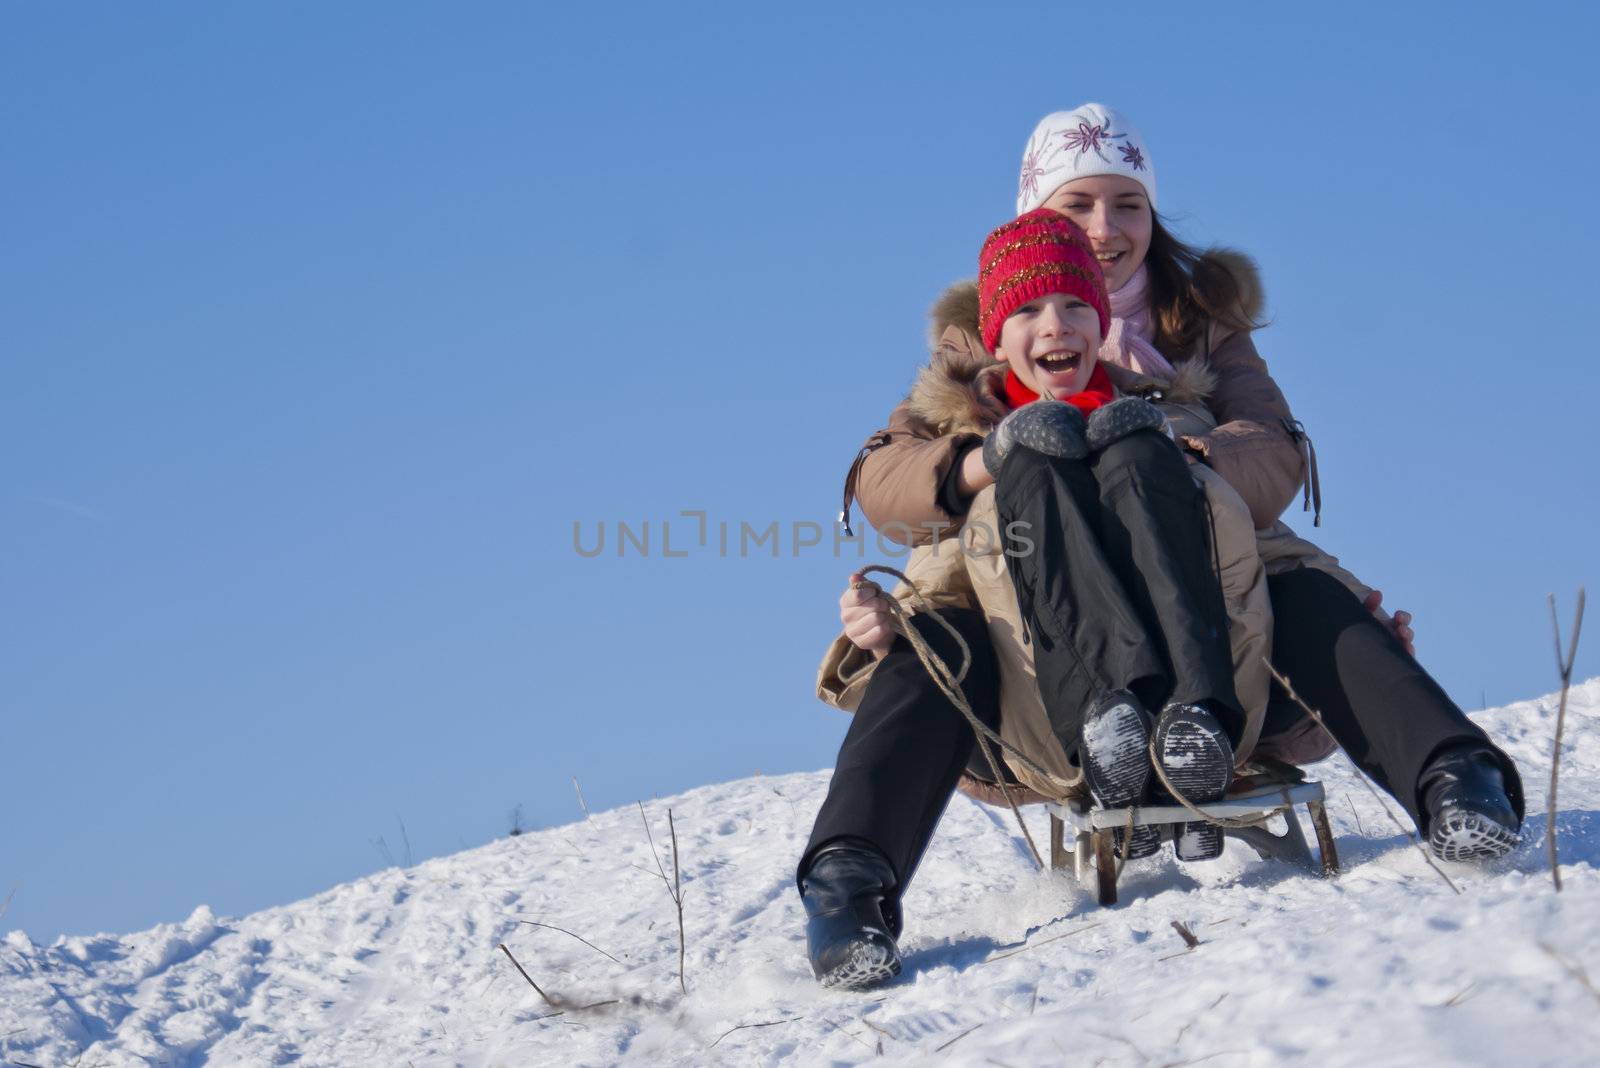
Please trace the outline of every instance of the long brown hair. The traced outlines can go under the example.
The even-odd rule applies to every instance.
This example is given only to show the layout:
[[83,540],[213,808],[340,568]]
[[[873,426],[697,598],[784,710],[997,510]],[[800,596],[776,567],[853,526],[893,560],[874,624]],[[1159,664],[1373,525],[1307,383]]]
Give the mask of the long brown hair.
[[1155,346],[1172,361],[1188,358],[1211,321],[1231,331],[1250,331],[1262,325],[1250,317],[1239,278],[1224,264],[1174,236],[1157,213],[1152,211],[1152,237],[1145,260],[1150,282],[1150,303],[1156,328]]

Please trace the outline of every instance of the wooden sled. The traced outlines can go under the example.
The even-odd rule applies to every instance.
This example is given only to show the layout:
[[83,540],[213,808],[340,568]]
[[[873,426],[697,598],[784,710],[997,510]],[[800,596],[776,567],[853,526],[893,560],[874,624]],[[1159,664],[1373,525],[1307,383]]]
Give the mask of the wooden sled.
[[[1256,785],[1246,779],[1221,802],[1195,806],[1201,813],[1220,818],[1264,817],[1281,813],[1285,822],[1285,832],[1276,835],[1264,825],[1241,828],[1224,827],[1224,835],[1246,842],[1262,859],[1279,859],[1329,877],[1339,874],[1337,852],[1325,808],[1323,785],[1314,781],[1278,782]],[[1101,906],[1116,903],[1120,862],[1113,845],[1113,829],[1130,826],[1156,825],[1165,841],[1171,839],[1180,825],[1195,818],[1189,810],[1177,805],[1094,808],[1086,797],[1065,803],[1047,802],[1051,820],[1051,866],[1058,871],[1070,867],[1085,890],[1093,889]],[[1319,858],[1314,858],[1299,822],[1295,806],[1304,804],[1317,839]],[[1073,831],[1073,848],[1066,848],[1067,827]]]

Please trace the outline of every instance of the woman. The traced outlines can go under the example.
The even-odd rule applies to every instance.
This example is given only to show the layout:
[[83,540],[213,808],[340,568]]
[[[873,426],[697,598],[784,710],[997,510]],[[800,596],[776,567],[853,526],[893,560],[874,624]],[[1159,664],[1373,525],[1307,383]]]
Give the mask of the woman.
[[[1114,317],[1104,355],[1130,377],[1172,382],[1201,367],[1212,379],[1202,401],[1175,405],[1209,417],[1177,438],[1194,462],[1232,485],[1255,527],[1256,558],[1264,565],[1271,659],[1314,707],[1356,763],[1404,805],[1437,853],[1454,860],[1500,856],[1514,843],[1523,805],[1515,768],[1407,654],[1405,619],[1397,615],[1394,632],[1365,611],[1373,593],[1277,520],[1304,474],[1300,431],[1249,338],[1261,299],[1254,271],[1242,257],[1196,253],[1171,237],[1155,212],[1156,188],[1148,148],[1121,117],[1095,104],[1043,119],[1024,151],[1018,213],[1046,205],[1081,224],[1106,275]],[[899,900],[972,749],[971,731],[934,686],[904,640],[894,641],[878,591],[868,583],[840,600],[846,632],[830,651],[818,682],[823,699],[857,712],[797,877],[824,947],[850,946],[876,915],[898,937]],[[927,399],[948,396],[954,380],[982,354],[964,296],[958,291],[935,307],[940,346],[911,396],[866,443],[847,480],[846,514],[852,489],[880,531],[909,530],[911,544],[972,520],[971,509],[993,498],[983,492],[982,425],[964,435],[929,433]],[[950,547],[930,572],[926,545],[908,565],[970,647],[975,661],[962,687],[976,713],[1022,747],[1041,754],[1051,746],[1026,732],[1039,720],[1039,696],[1027,692],[1028,672],[1018,668],[1024,643],[980,610],[983,568],[957,571]],[[1317,731],[1278,701],[1267,711],[1266,740],[1289,738],[1279,753],[1301,761],[1318,756]],[[917,618],[912,623],[947,660],[960,656],[941,628]],[[1054,750],[1054,770],[1070,776],[1075,769]],[[957,387],[982,394],[980,371]],[[1010,768],[1028,786],[1027,768]]]

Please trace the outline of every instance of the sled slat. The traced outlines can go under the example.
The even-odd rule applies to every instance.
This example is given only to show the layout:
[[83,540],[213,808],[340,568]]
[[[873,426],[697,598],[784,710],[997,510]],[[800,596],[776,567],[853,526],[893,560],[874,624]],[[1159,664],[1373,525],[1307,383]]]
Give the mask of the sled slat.
[[[1290,785],[1263,787],[1242,796],[1232,797],[1220,802],[1195,806],[1204,814],[1221,817],[1235,817],[1269,814],[1302,803],[1321,803],[1325,797],[1321,783],[1310,782]],[[1127,826],[1129,809],[1122,808],[1090,810],[1077,804],[1068,805],[1050,804],[1050,812],[1078,829],[1094,830]],[[1134,826],[1155,825],[1186,822],[1194,818],[1186,808],[1175,805],[1134,806]]]

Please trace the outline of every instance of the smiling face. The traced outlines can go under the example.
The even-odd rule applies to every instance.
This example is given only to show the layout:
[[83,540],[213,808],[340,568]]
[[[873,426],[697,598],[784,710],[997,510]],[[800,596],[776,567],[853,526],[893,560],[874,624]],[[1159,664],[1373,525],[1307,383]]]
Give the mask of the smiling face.
[[1104,272],[1107,291],[1114,291],[1122,287],[1142,265],[1149,250],[1153,227],[1153,212],[1144,188],[1137,180],[1121,175],[1100,175],[1076,179],[1057,188],[1042,204],[1075,221],[1088,235],[1092,249]]
[[1061,399],[1084,390],[1097,362],[1100,343],[1100,319],[1096,309],[1078,297],[1065,293],[1050,293],[1024,304],[1003,322],[995,356],[1006,361],[1021,382],[1036,393]]

